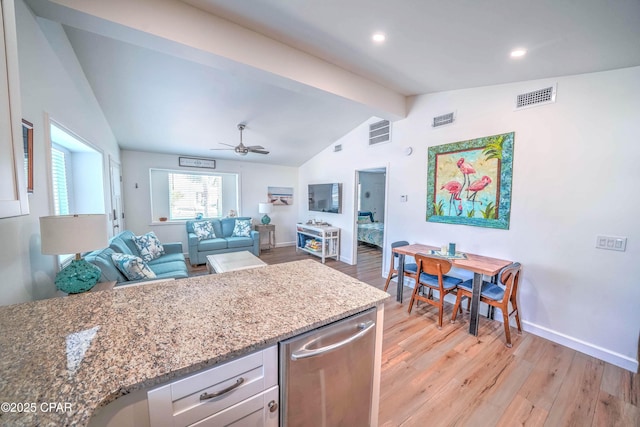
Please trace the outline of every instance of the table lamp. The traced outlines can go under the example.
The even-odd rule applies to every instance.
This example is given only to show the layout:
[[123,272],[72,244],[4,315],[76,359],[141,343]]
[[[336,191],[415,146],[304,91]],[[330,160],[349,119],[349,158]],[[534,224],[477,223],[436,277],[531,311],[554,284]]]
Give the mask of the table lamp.
[[265,214],[264,215],[261,220],[262,224],[267,225],[269,224],[271,220],[268,214],[272,212],[273,204],[271,203],[259,203],[259,213]]
[[81,258],[81,253],[107,247],[108,243],[106,214],[91,214],[89,215],[69,215],[40,217],[41,245],[42,254],[58,255],[75,253],[75,259],[56,275],[55,282],[57,289],[70,294],[84,292],[95,286],[101,276],[101,269]]

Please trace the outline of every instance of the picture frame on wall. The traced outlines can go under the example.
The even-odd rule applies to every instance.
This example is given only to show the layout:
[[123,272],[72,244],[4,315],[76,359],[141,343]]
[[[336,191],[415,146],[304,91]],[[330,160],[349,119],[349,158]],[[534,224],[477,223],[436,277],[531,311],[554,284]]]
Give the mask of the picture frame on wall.
[[276,205],[293,205],[293,187],[275,187],[269,186],[268,189],[267,199],[269,203]]
[[503,229],[509,229],[512,185],[513,151],[515,132],[506,133],[431,147],[428,150],[428,167],[426,213],[426,221]]
[[24,154],[24,166],[27,192],[32,194],[34,190],[33,175],[33,124],[25,119],[22,119],[22,130]]

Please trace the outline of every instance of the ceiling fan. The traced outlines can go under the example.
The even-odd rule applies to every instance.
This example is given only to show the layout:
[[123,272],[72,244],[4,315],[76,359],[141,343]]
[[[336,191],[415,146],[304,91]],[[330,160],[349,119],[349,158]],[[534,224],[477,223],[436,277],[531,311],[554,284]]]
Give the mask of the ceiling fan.
[[245,146],[242,141],[242,133],[246,126],[245,124],[241,123],[237,125],[240,132],[240,143],[236,146],[224,143],[219,144],[226,145],[231,148],[213,148],[210,150],[233,150],[237,155],[244,156],[250,153],[265,154],[269,154],[269,151],[267,151],[261,146],[257,145],[249,146]]

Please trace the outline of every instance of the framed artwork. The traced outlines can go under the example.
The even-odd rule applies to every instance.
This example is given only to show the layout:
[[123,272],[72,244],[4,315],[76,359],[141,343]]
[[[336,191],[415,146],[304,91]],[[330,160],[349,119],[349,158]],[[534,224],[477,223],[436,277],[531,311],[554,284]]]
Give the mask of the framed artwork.
[[199,158],[183,157],[179,157],[179,166],[186,167],[194,167],[203,168],[216,169],[216,163],[214,159]]
[[33,179],[33,124],[23,119],[22,124],[24,155],[24,165],[27,188],[27,193],[33,193],[34,188]]
[[269,186],[268,189],[268,196],[267,200],[271,203],[275,205],[293,205],[293,187],[273,187]]
[[427,203],[426,221],[503,229],[509,229],[512,179],[514,132],[429,147],[428,152]]

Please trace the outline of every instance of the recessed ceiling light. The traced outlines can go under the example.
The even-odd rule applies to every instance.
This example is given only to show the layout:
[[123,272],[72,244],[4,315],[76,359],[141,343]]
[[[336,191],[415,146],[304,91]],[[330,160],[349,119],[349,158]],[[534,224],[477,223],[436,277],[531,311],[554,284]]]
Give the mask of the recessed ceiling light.
[[526,49],[520,48],[516,49],[515,48],[512,52],[511,50],[510,56],[514,58],[519,58],[525,56],[526,52],[527,53]]
[[378,32],[376,33],[374,33],[372,37],[372,40],[377,43],[381,43],[385,41],[386,39],[386,37],[384,33]]

